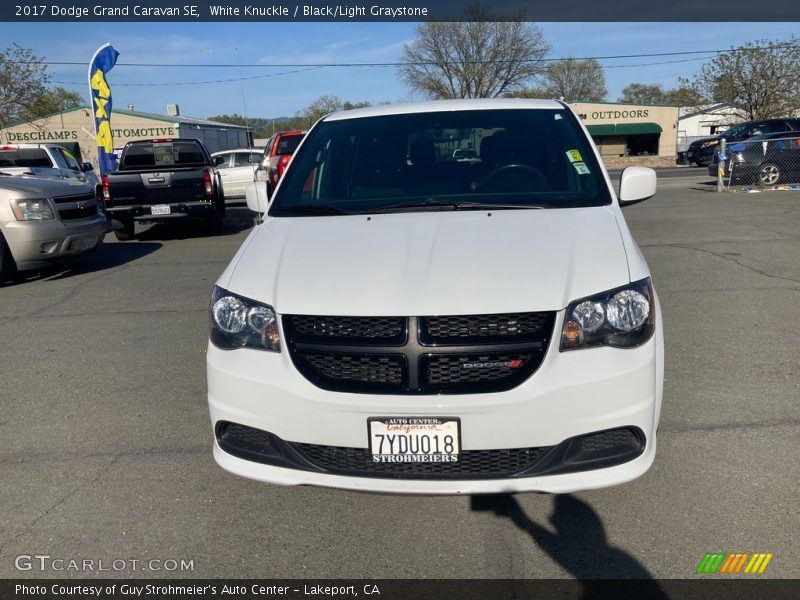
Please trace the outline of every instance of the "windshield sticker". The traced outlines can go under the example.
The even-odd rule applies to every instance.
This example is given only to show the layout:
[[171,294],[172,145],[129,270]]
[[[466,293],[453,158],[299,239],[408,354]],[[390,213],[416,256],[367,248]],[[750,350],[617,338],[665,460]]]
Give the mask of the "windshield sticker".
[[572,165],[575,169],[576,171],[582,175],[588,175],[589,173],[589,167],[587,167],[585,163],[580,162],[576,162],[576,163]]
[[573,163],[579,163],[583,161],[582,157],[578,149],[571,149],[566,152],[568,159]]

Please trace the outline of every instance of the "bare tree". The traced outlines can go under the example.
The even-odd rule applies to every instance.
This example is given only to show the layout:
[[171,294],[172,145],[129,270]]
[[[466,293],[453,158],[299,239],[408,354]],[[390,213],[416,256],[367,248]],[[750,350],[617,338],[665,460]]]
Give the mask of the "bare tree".
[[32,110],[37,100],[46,93],[49,79],[43,59],[37,56],[29,49],[14,44],[0,52],[0,124],[7,125],[14,122],[28,120],[34,116]]
[[399,70],[401,77],[412,91],[431,98],[476,98],[497,97],[523,88],[525,83],[543,71],[543,58],[551,49],[537,25],[524,21],[524,14],[520,13],[501,21],[481,5],[473,4],[466,8],[464,22],[431,22],[420,24],[416,29],[417,40],[404,46]]
[[546,93],[546,97],[555,98],[562,98],[567,101],[601,101],[605,99],[607,92],[605,77],[602,65],[595,59],[578,59],[570,57],[565,59],[553,62],[548,65],[543,76],[543,84],[540,89]]
[[693,81],[693,86],[700,96],[727,103],[738,109],[750,120],[790,116],[800,110],[800,39],[793,36],[787,41],[759,40],[717,55],[712,61],[704,65]]

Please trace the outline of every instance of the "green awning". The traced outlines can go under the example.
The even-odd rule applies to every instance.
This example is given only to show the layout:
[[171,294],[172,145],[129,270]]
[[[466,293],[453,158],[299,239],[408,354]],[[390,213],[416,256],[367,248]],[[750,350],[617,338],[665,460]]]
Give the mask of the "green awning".
[[647,122],[643,123],[616,124],[602,125],[587,125],[587,129],[591,135],[596,137],[603,136],[617,136],[641,134],[660,134],[663,130],[659,124],[652,122]]

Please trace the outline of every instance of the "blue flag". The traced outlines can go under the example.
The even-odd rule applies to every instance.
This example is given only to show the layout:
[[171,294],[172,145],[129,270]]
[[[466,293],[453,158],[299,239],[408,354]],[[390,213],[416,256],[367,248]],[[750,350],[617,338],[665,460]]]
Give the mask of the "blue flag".
[[99,169],[101,176],[117,168],[117,163],[113,153],[113,138],[110,123],[112,108],[112,102],[111,91],[106,79],[107,73],[115,66],[119,53],[109,44],[105,44],[98,49],[91,61],[89,67],[89,83],[92,100],[97,145],[98,149]]

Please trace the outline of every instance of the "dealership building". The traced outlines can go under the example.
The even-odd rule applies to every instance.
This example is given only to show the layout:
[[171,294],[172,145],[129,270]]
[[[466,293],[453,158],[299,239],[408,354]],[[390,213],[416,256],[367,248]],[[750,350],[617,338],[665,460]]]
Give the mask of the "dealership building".
[[[246,127],[197,118],[180,116],[177,105],[171,105],[167,108],[174,114],[163,115],[127,110],[114,109],[111,116],[111,127],[115,152],[118,153],[125,144],[134,140],[151,138],[193,138],[202,140],[210,152],[252,146],[252,132]],[[50,115],[28,122],[18,124],[0,129],[0,144],[45,143],[58,143],[75,152],[79,149],[84,160],[97,164],[97,150],[92,111],[87,107],[81,107]]]
[[679,107],[658,105],[639,105],[619,103],[587,102],[571,102],[571,106],[579,115],[604,158],[634,156],[646,156],[675,157],[677,146]]

